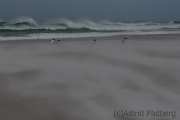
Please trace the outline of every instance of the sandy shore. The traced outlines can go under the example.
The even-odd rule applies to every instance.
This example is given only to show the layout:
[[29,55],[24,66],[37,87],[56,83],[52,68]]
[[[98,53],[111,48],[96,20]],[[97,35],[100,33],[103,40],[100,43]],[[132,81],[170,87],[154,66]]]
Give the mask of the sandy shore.
[[[0,120],[111,120],[116,119],[121,120],[120,116],[115,116],[118,118],[114,118],[114,111],[139,111],[144,111],[144,116],[138,116],[138,114],[132,116],[128,115],[123,117],[122,120],[170,120],[174,117],[174,120],[180,119],[180,98],[179,94],[180,90],[180,35],[145,35],[141,36],[121,36],[101,37],[97,38],[96,44],[92,44],[92,40],[96,38],[76,38],[62,39],[58,46],[57,43],[51,44],[49,40],[27,40],[5,41],[0,41],[0,61],[1,65],[0,70]],[[166,116],[157,116],[147,115],[147,110],[155,111],[155,112],[159,110],[173,113]],[[125,37],[129,38],[124,45],[121,41]]]

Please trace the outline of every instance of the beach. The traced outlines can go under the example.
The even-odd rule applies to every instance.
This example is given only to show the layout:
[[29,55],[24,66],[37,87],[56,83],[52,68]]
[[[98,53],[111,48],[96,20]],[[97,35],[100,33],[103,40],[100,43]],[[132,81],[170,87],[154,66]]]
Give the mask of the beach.
[[[166,34],[164,35],[126,35],[103,37],[62,38],[59,45],[55,40],[55,44],[51,44],[51,39],[13,40],[0,41],[0,61],[1,65],[0,70],[0,120],[117,120],[172,120],[176,120],[180,119],[180,98],[179,94],[180,90],[180,34]],[[159,110],[170,113],[159,116],[151,114],[147,115],[148,110],[155,112]],[[122,44],[122,38],[127,37],[126,43]],[[122,116],[121,111],[129,113]],[[95,44],[91,44],[94,39],[97,40]],[[130,114],[130,111],[135,111],[136,114]],[[143,115],[138,114],[140,111],[144,111]]]

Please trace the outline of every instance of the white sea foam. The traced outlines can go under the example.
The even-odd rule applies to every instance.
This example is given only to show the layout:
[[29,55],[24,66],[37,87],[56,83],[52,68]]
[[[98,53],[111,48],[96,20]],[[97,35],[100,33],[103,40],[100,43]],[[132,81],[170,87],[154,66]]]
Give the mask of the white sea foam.
[[122,35],[135,35],[156,34],[179,34],[180,32],[180,24],[176,24],[172,21],[165,23],[159,23],[151,21],[147,22],[124,23],[120,22],[111,22],[107,20],[94,21],[90,19],[85,18],[73,21],[66,18],[59,18],[48,20],[41,22],[36,22],[33,18],[27,17],[18,17],[9,21],[5,21],[4,20],[5,24],[4,23],[0,25],[0,40],[4,40],[8,39],[12,40],[17,39],[44,39],[55,38],[82,37],[101,36]]
[[10,20],[10,24],[24,23],[29,23],[29,24],[34,26],[38,26],[37,22],[31,18],[29,17],[23,16],[19,16],[21,17],[12,18],[14,19]]

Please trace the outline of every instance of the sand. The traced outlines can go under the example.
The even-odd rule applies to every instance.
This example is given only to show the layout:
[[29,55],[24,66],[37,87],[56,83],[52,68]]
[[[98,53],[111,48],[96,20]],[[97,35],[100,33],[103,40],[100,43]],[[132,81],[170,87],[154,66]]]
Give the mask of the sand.
[[[57,43],[51,44],[49,40],[28,40],[0,41],[0,61],[1,65],[0,70],[0,120],[111,120],[115,119],[130,120],[163,120],[180,119],[180,71],[180,35],[143,35],[141,36],[122,36],[100,37],[96,38],[96,44],[92,44],[93,37],[91,38],[77,38],[61,39],[59,46]],[[133,111],[143,111],[146,113],[143,116],[131,116],[129,115],[122,118],[119,116],[114,117],[114,110],[118,111],[122,110]],[[168,116],[147,116],[146,111],[148,110],[155,111],[159,110],[171,112],[175,111],[176,115],[169,114]],[[123,37],[127,37],[128,39],[125,44],[122,44]]]

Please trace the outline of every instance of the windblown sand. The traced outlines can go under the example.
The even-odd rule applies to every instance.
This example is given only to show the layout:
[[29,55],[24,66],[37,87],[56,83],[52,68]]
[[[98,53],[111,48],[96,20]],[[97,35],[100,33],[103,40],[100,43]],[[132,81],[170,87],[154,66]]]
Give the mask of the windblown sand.
[[[155,111],[159,110],[168,111],[175,111],[176,113],[174,120],[180,120],[180,35],[150,35],[148,36],[124,36],[104,37],[96,38],[96,44],[92,44],[93,38],[62,39],[58,46],[57,43],[51,44],[49,40],[31,40],[5,41],[0,42],[0,61],[1,65],[0,70],[0,120],[114,120],[114,110],[132,110],[136,111],[141,110],[150,110]],[[173,119],[172,116],[161,116],[157,117],[147,116],[127,116],[121,119],[124,120],[169,120]],[[122,44],[123,37],[127,37],[128,39],[125,44]],[[116,118],[119,120],[122,118]]]

